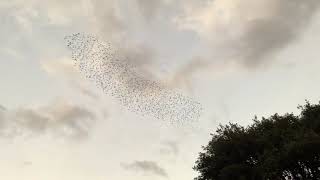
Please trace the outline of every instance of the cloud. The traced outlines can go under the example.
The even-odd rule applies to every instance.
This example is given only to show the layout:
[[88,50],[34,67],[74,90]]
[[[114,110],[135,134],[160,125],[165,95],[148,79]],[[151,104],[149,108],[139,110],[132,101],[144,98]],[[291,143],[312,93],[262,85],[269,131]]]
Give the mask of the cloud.
[[68,85],[69,85],[76,90],[82,94],[94,100],[97,100],[99,96],[97,93],[95,93],[93,89],[89,87],[89,83],[81,76],[81,74],[75,65],[72,59],[67,57],[63,57],[55,60],[50,60],[41,62],[41,66],[44,71],[50,76],[54,77],[58,77],[68,81]]
[[[157,54],[157,49],[146,41],[141,41],[140,34],[155,34],[150,32],[149,23],[152,22],[156,24],[160,22],[157,19],[158,14],[164,15],[166,8],[165,8],[169,1],[161,0],[154,2],[140,0],[130,1],[124,6],[121,2],[113,0],[102,1],[94,0],[88,4],[90,22],[92,23],[91,27],[87,33],[92,34],[99,38],[101,41],[110,43],[117,51],[122,58],[123,61],[127,61],[135,66],[137,72],[144,77],[153,79],[156,78],[154,72],[156,67],[154,65],[159,54]],[[129,10],[125,6],[130,6]]]
[[313,16],[317,11],[320,5],[320,1],[316,0],[309,0],[305,1],[295,0],[263,0],[259,1],[251,0],[215,0],[208,3],[200,8],[192,8],[185,11],[185,15],[177,18],[176,22],[179,27],[183,29],[188,29],[196,32],[204,39],[209,39],[213,49],[216,58],[220,58],[235,60],[248,67],[255,67],[272,61],[272,56],[283,48],[287,46],[299,37],[307,26]]
[[[158,69],[156,61],[163,61],[176,55],[180,57],[172,58],[172,67],[176,62],[182,66],[176,72],[165,74],[164,79],[175,85],[183,83],[189,84],[192,74],[209,67],[216,67],[215,63],[222,61],[227,65],[223,67],[237,65],[254,68],[268,64],[272,64],[274,55],[299,37],[318,9],[320,0],[258,0],[161,0],[157,1],[139,0],[131,1],[125,5],[119,1],[113,0],[102,1],[98,0],[86,1],[59,1],[51,0],[45,3],[35,0],[27,3],[20,0],[15,0],[11,2],[0,2],[0,8],[8,10],[3,13],[11,16],[3,16],[8,23],[17,23],[20,28],[14,26],[15,29],[19,29],[23,32],[29,28],[41,27],[45,24],[51,27],[62,26],[72,27],[70,29],[97,35],[104,41],[109,41],[117,48],[123,50],[122,54],[126,56],[128,61],[136,63],[137,71],[146,77],[155,78]],[[184,33],[192,36],[196,33],[200,38],[190,39],[190,46],[201,48],[199,44],[205,44],[204,50],[198,51],[188,57],[179,56],[188,53],[183,44],[179,47],[181,39],[173,37]],[[192,57],[203,56],[207,65],[199,65],[198,61]],[[173,44],[178,44],[173,50],[167,47]],[[8,33],[13,32],[12,29],[7,29]],[[210,57],[207,53],[212,53]]]
[[124,40],[124,36],[126,35],[128,28],[124,20],[123,19],[123,11],[120,7],[120,6],[119,2],[112,0],[98,1],[100,0],[93,0],[89,2],[88,1],[87,7],[89,14],[90,21],[92,22],[93,33],[95,33],[105,39],[114,43],[114,42],[118,42]]
[[86,108],[75,105],[65,100],[59,99],[49,104],[35,108],[28,108],[24,107],[11,110],[4,111],[0,114],[1,120],[0,133],[2,137],[13,137],[20,136],[39,135],[43,135],[49,133],[63,137],[77,139],[86,138],[95,121],[96,116],[93,112]]
[[85,86],[85,85],[74,83],[74,88],[75,88],[80,91],[80,93],[94,100],[98,100],[99,99],[99,95],[92,90],[88,87]]
[[155,162],[153,161],[134,161],[133,163],[127,164],[122,164],[122,166],[124,169],[131,170],[139,172],[149,173],[155,175],[163,177],[168,177],[168,175],[166,171]]
[[4,125],[5,118],[6,108],[4,106],[0,105],[0,130]]
[[21,164],[25,167],[26,166],[31,166],[33,163],[30,161],[25,161]]
[[165,83],[170,87],[184,86],[188,89],[186,90],[192,91],[192,76],[198,72],[199,70],[208,69],[210,68],[208,62],[200,58],[193,58],[192,60],[185,65],[182,66],[175,71],[166,79],[165,78]]
[[[200,70],[213,68],[215,67],[224,68],[228,71],[230,67],[233,68],[254,68],[261,67],[272,64],[276,54],[299,38],[317,11],[320,4],[319,0],[309,0],[305,1],[295,0],[262,0],[258,1],[252,0],[217,0],[197,1],[193,0],[183,1],[178,0],[174,1],[164,0],[153,2],[142,0],[138,0],[130,2],[130,10],[126,10],[120,3],[112,0],[109,0],[104,2],[92,1],[90,7],[90,16],[93,20],[97,35],[106,41],[110,41],[115,47],[123,50],[122,54],[126,56],[128,61],[136,63],[137,71],[146,77],[150,77],[154,78],[158,68],[154,66],[157,60],[161,61],[161,57],[169,57],[168,52],[164,47],[158,47],[144,41],[136,40],[138,34],[146,34],[149,40],[161,41],[156,36],[159,32],[172,34],[178,34],[185,30],[191,31],[199,35],[198,44],[204,44],[205,47],[189,58],[181,57],[183,58],[173,59],[177,62],[185,62],[177,70],[170,73],[165,74],[163,80],[167,84],[175,86],[180,85],[191,86],[192,75]],[[153,26],[157,26],[161,26],[158,32],[151,32]],[[182,47],[177,47],[177,54],[181,54],[185,49]],[[196,42],[190,42],[191,45]],[[198,58],[193,57],[200,57],[203,61]]]
[[0,104],[0,112],[5,111],[7,109],[5,107]]
[[136,4],[143,18],[148,22],[150,22],[157,18],[162,17],[159,15],[165,16],[165,13],[163,12],[167,12],[167,14],[169,9],[172,5],[172,1],[168,0],[148,1],[150,0],[136,0]]
[[174,141],[167,141],[162,143],[162,148],[160,149],[160,153],[163,154],[169,154],[178,155],[179,153],[179,149],[178,142]]
[[76,67],[75,67],[72,59],[67,57],[63,57],[55,60],[50,60],[41,62],[41,66],[42,68],[47,74],[57,76],[62,76],[75,79],[79,78],[79,74],[80,75]]

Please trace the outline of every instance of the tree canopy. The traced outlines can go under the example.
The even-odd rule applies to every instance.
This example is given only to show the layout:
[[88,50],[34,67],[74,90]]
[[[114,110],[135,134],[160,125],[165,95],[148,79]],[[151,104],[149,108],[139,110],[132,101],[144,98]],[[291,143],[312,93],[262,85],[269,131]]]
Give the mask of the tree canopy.
[[203,147],[203,152],[200,152],[194,170],[199,171],[199,176],[194,180],[266,180],[289,179],[295,180],[298,179],[320,179],[320,104],[311,104],[308,102],[303,106],[298,107],[302,112],[298,115],[294,115],[293,113],[289,113],[282,115],[275,114],[268,118],[263,117],[260,121],[255,116],[253,124],[246,127],[230,123],[228,125],[220,126],[212,136],[211,140],[207,146]]

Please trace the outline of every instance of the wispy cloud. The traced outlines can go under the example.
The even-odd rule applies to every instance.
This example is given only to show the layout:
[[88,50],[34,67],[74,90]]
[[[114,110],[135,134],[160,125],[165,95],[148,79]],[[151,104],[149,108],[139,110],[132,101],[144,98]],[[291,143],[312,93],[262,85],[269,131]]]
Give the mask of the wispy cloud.
[[65,57],[60,58],[55,60],[49,60],[41,62],[41,66],[44,71],[48,74],[54,76],[62,76],[66,78],[72,79],[78,78],[79,80],[79,76],[80,74],[74,64],[71,58]]
[[209,39],[214,46],[212,47],[215,59],[230,59],[249,67],[253,67],[272,62],[273,55],[286,46],[298,38],[311,20],[313,16],[319,9],[320,2],[316,0],[301,1],[299,0],[263,0],[259,1],[249,0],[215,0],[208,3],[199,8],[192,8],[185,11],[185,15],[180,17],[176,21],[180,28],[193,30],[199,34],[204,39]]
[[90,110],[84,107],[78,106],[61,99],[46,105],[36,108],[30,108],[24,107],[0,112],[1,122],[0,130],[0,134],[4,137],[29,136],[27,135],[43,135],[47,133],[64,137],[69,138],[75,138],[77,139],[86,138],[96,119],[96,115]]
[[79,92],[83,95],[88,97],[94,100],[97,100],[99,96],[93,89],[89,87],[89,82],[85,80],[85,79],[81,74],[75,65],[72,59],[65,57],[64,57],[54,60],[50,60],[41,62],[41,67],[49,76],[54,77],[58,77],[63,80],[66,80],[69,86],[71,86],[75,91]]
[[178,155],[180,150],[179,151],[179,146],[178,142],[174,141],[166,141],[162,143],[162,147],[160,149],[160,153],[163,154],[167,155],[168,154]]
[[159,166],[156,162],[152,161],[134,161],[134,162],[127,164],[121,164],[121,165],[124,169],[131,170],[139,172],[148,173],[159,176],[164,177],[168,177],[168,172],[167,174],[166,170]]
[[7,110],[6,109],[4,106],[0,105],[0,112],[3,111]]

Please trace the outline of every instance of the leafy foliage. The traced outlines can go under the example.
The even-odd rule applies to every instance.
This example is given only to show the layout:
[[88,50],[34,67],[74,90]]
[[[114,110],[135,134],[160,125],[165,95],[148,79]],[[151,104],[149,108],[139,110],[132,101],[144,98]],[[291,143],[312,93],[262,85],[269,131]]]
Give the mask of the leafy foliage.
[[255,116],[253,124],[247,127],[243,127],[237,124],[220,125],[215,134],[211,134],[213,139],[203,149],[200,153],[194,169],[201,174],[194,180],[266,180],[289,179],[295,180],[298,179],[320,179],[320,104],[311,105],[308,101],[304,106],[298,106],[302,113],[298,116],[291,114],[280,115],[276,114],[268,118],[263,118],[259,120]]

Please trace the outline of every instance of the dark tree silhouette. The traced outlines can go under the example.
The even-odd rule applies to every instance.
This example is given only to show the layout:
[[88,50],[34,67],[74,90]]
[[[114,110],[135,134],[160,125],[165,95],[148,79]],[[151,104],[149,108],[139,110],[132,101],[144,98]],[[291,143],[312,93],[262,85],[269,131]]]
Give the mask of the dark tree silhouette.
[[263,118],[259,121],[256,116],[252,125],[245,127],[236,124],[220,125],[215,134],[212,134],[212,139],[199,155],[193,170],[198,171],[200,175],[194,180],[270,180],[285,179],[298,180],[320,179],[320,104],[311,104],[308,102],[303,106],[298,106],[302,113],[297,116],[290,114],[280,115],[276,114],[268,118]]

